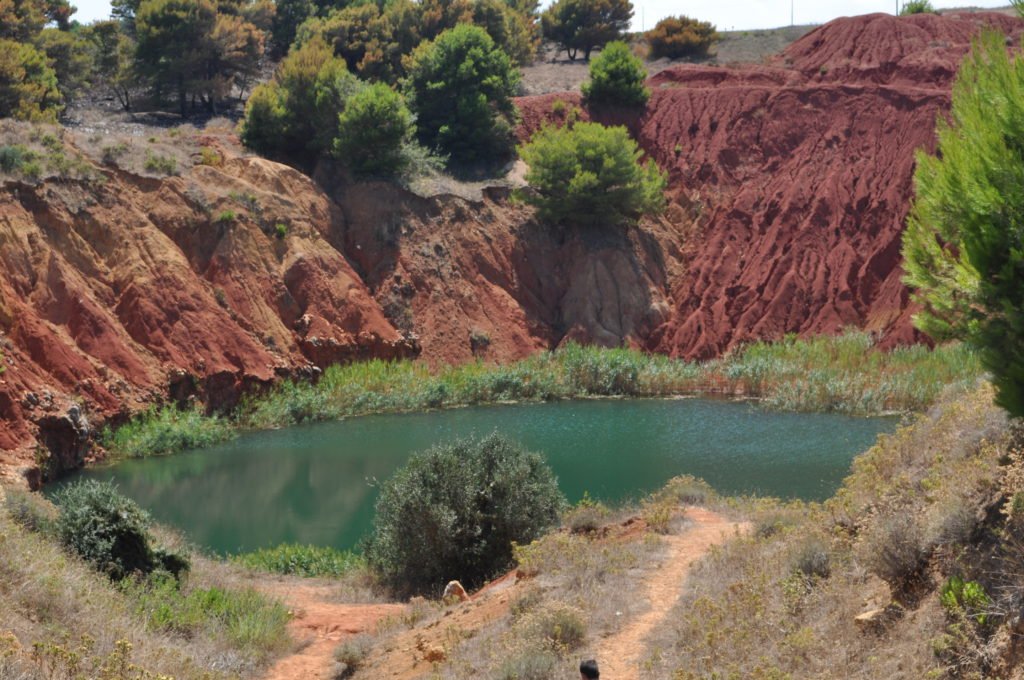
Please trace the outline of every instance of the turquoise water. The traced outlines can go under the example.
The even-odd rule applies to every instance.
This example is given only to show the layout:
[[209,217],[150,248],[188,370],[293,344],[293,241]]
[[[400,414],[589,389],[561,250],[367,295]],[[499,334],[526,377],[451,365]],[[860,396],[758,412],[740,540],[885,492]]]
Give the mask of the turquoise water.
[[83,471],[77,477],[112,479],[160,522],[182,529],[193,542],[218,552],[250,550],[287,541],[351,548],[371,527],[377,483],[389,477],[411,453],[457,437],[500,432],[545,455],[569,501],[578,500],[584,492],[610,503],[650,493],[676,474],[700,476],[724,494],[758,494],[818,501],[831,495],[847,473],[852,458],[873,444],[879,432],[892,432],[898,421],[893,418],[855,418],[825,414],[768,413],[749,403],[692,399],[660,400],[575,400],[544,404],[491,406],[396,415],[368,416],[343,421],[246,434],[224,445],[167,457],[131,461]]

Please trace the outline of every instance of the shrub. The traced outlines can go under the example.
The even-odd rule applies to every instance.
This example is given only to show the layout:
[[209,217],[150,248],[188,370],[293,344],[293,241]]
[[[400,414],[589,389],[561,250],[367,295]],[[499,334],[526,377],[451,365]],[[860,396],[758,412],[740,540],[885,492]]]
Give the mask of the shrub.
[[633,14],[633,4],[628,0],[556,0],[542,15],[543,34],[545,38],[556,42],[566,53],[570,60],[575,60],[579,50],[583,50],[585,59],[589,60],[592,50],[614,40],[622,38],[628,30]]
[[32,161],[36,158],[36,154],[23,145],[10,145],[0,146],[0,171],[8,173],[18,172],[22,171],[25,164]]
[[144,166],[145,170],[166,175],[173,175],[177,173],[177,163],[175,159],[169,156],[157,155],[148,150]]
[[230,209],[226,209],[219,212],[215,218],[216,223],[227,224],[231,224],[237,220],[237,213]]
[[645,34],[650,50],[649,55],[651,59],[665,58],[674,59],[688,57],[699,57],[706,56],[710,48],[719,38],[714,25],[684,16],[670,16],[659,21],[654,28]]
[[350,638],[337,647],[334,653],[334,659],[339,663],[344,665],[343,677],[347,677],[359,669],[363,664],[372,648],[372,639],[368,636],[364,634]]
[[576,534],[593,532],[600,528],[609,514],[608,508],[602,503],[591,498],[585,491],[581,500],[565,513],[564,524],[569,528],[570,532]]
[[1019,152],[1024,142],[1024,59],[1008,55],[1003,34],[985,31],[963,63],[953,90],[952,121],[939,123],[937,155],[919,153],[915,176],[916,194],[903,240],[907,284],[916,290],[915,298],[924,309],[915,316],[915,324],[935,339],[964,339],[978,349],[982,365],[992,373],[997,403],[1015,417],[1024,415],[1024,260],[1024,163]]
[[860,552],[862,561],[870,571],[890,585],[894,595],[897,599],[913,589],[922,576],[930,552],[926,544],[923,531],[916,519],[905,512],[878,519],[862,543]]
[[359,177],[390,177],[401,174],[409,163],[402,150],[409,143],[413,130],[413,119],[401,96],[386,84],[377,83],[367,87],[351,97],[339,118],[338,133],[333,145],[334,155]]
[[935,9],[929,0],[906,0],[906,1],[900,11],[900,16],[904,16],[916,14],[929,13],[936,13]]
[[282,223],[277,223],[275,226],[274,232],[276,239],[282,240],[286,237],[288,232],[288,228],[286,224]]
[[148,530],[149,516],[131,500],[119,494],[113,484],[88,480],[70,484],[56,494],[55,500],[60,509],[56,524],[56,532],[61,543],[116,581],[134,573],[148,574],[159,568],[165,568],[175,574],[188,567],[183,558],[153,548]]
[[809,578],[828,578],[831,573],[831,561],[828,546],[821,540],[817,538],[810,538],[801,543],[794,558],[793,570]]
[[514,114],[512,101],[520,76],[510,59],[482,28],[463,24],[444,32],[435,41],[422,43],[410,57],[409,74],[406,84],[410,104],[417,117],[417,128],[420,141],[428,147],[448,155],[456,162],[488,161],[507,157],[512,149],[511,121]]
[[554,223],[593,225],[598,223],[621,224],[633,221],[642,214],[660,212],[664,205],[663,191],[667,178],[650,159],[644,166],[640,162],[641,152],[624,127],[605,127],[596,123],[578,123],[570,128],[547,126],[538,131],[528,143],[520,148],[520,155],[530,168],[526,177],[532,191],[523,195],[526,201],[536,206],[542,219]]
[[651,93],[644,85],[647,75],[642,61],[633,55],[626,43],[619,41],[608,43],[590,65],[590,81],[582,85],[582,92],[588,103],[625,106],[644,106]]
[[223,166],[224,158],[215,148],[204,146],[199,149],[200,157],[198,164],[214,167],[219,167]]
[[940,602],[947,611],[962,610],[983,626],[989,621],[986,612],[990,607],[992,600],[985,591],[983,586],[975,581],[964,581],[962,577],[954,575],[947,580],[940,590]]
[[364,558],[356,554],[324,546],[289,544],[283,544],[276,546],[234,556],[231,560],[251,569],[283,574],[293,574],[307,577],[330,576],[340,576],[352,570],[362,568],[365,564]]
[[564,502],[553,473],[540,456],[495,433],[480,440],[462,440],[413,455],[406,466],[383,485],[376,507],[374,530],[367,549],[368,562],[397,591],[438,592],[449,579],[458,579],[470,589],[511,564],[513,542],[522,543],[531,541],[556,522]]

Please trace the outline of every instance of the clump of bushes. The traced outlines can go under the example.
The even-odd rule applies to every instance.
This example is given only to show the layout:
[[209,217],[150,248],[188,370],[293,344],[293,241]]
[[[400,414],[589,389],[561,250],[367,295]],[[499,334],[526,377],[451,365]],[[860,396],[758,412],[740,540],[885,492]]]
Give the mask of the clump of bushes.
[[645,35],[649,46],[649,56],[653,59],[664,58],[675,59],[689,57],[702,57],[707,55],[710,48],[719,38],[715,26],[708,22],[700,21],[683,15],[666,17],[660,21]]
[[290,544],[283,544],[270,548],[266,548],[233,556],[232,561],[251,569],[283,574],[292,574],[308,577],[331,576],[341,576],[348,572],[365,567],[365,560],[358,554],[325,546]]
[[628,45],[621,41],[615,41],[606,45],[597,57],[591,62],[589,70],[590,80],[582,85],[582,92],[588,103],[597,105],[644,106],[650,97],[650,92],[644,85],[647,73],[641,60],[632,54]]
[[448,580],[457,579],[471,589],[511,565],[513,543],[529,543],[557,521],[565,502],[558,488],[556,478],[540,456],[495,433],[480,440],[468,439],[436,447],[412,456],[407,465],[383,485],[375,510],[374,530],[366,552],[369,563],[395,591],[438,594]]
[[115,580],[120,580],[132,574],[149,574],[158,569],[163,569],[176,576],[189,568],[185,558],[153,546],[149,530],[150,519],[147,513],[131,500],[119,494],[113,484],[88,480],[68,485],[54,496],[60,510],[55,525],[56,535],[63,545]]
[[540,218],[551,223],[593,226],[600,223],[618,225],[629,223],[646,213],[659,213],[664,207],[663,191],[666,185],[666,176],[651,159],[645,165],[640,162],[642,154],[624,127],[606,127],[597,123],[578,123],[570,127],[545,126],[531,140],[520,148],[520,155],[530,168],[526,176],[531,190],[522,194],[525,201],[537,207]]
[[912,594],[921,583],[930,553],[923,528],[915,517],[905,512],[898,512],[878,519],[862,542],[860,553],[866,567],[890,586],[894,598],[898,600]]

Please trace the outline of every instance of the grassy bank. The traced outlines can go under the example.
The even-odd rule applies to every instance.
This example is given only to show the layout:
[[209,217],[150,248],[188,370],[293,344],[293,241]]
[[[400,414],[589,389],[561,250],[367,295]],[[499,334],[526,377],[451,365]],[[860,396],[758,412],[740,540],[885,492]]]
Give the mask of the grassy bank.
[[66,678],[214,680],[255,676],[293,644],[285,628],[290,613],[284,605],[253,587],[258,583],[241,569],[193,552],[175,535],[156,527],[161,545],[190,558],[191,571],[180,583],[165,573],[115,580],[62,544],[54,525],[58,510],[38,494],[0,488],[0,671],[0,678],[43,680]]
[[371,361],[327,368],[318,382],[284,382],[268,393],[247,401],[230,421],[167,409],[151,411],[107,436],[104,443],[115,457],[135,457],[166,453],[223,440],[236,429],[265,429],[373,413],[388,413],[514,401],[538,401],[599,396],[661,397],[680,395],[738,395],[760,398],[767,408],[794,411],[823,411],[862,415],[920,410],[934,401],[943,390],[972,384],[982,372],[976,357],[963,345],[900,348],[889,352],[878,350],[869,334],[852,332],[836,337],[822,337],[806,340],[790,338],[774,343],[754,343],[725,358],[708,362],[688,362],[626,349],[608,349],[571,345],[503,366],[475,363],[432,370],[423,363]]

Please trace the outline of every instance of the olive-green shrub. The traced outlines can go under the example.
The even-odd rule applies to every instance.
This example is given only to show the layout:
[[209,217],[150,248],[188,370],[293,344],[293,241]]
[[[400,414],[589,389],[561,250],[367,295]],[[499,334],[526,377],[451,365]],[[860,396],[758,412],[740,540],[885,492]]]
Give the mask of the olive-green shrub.
[[512,542],[529,543],[557,522],[565,502],[554,475],[541,456],[502,436],[494,434],[478,440],[469,439],[435,447],[412,456],[407,465],[383,485],[376,507],[374,532],[365,551],[370,565],[390,587],[401,593],[440,593],[448,580],[457,579],[472,589],[512,564]]

